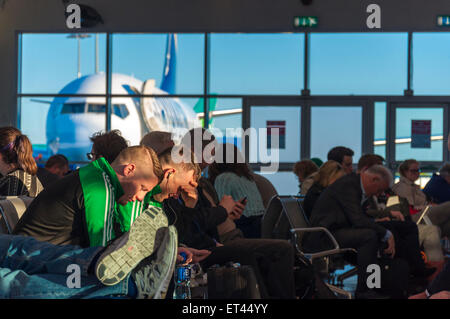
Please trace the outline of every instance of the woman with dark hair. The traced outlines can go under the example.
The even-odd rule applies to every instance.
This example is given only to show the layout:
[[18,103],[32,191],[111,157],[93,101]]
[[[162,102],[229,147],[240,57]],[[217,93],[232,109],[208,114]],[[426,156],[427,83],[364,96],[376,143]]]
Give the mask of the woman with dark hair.
[[0,196],[15,196],[26,195],[31,197],[35,197],[44,189],[36,175],[37,169],[36,163],[32,155],[33,152],[31,143],[26,135],[22,135],[21,131],[13,127],[2,127],[0,130],[0,172],[3,176],[0,180]]
[[208,173],[209,179],[214,186],[220,199],[225,195],[230,195],[236,201],[240,201],[246,205],[241,217],[235,221],[236,225],[243,233],[246,238],[261,238],[261,219],[265,211],[262,198],[259,192],[256,184],[254,180],[250,169],[238,148],[232,144],[224,144],[220,147],[216,148],[215,161],[208,169]]

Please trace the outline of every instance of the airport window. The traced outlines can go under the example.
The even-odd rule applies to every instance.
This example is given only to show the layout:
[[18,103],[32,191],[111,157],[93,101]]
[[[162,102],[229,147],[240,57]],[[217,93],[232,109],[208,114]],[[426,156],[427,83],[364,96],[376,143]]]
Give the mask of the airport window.
[[[21,70],[19,87],[22,90],[18,93],[35,94],[55,94],[60,93],[69,94],[80,93],[80,88],[81,78],[90,75],[105,71],[106,51],[106,34],[22,34],[21,39]],[[84,91],[83,94],[106,94],[105,85],[89,85],[89,91]],[[86,86],[81,89],[88,90]]]
[[450,95],[450,84],[447,71],[450,67],[450,59],[448,53],[450,50],[450,33],[446,32],[438,33],[414,33],[413,36],[413,89],[415,95]]
[[318,95],[348,95],[352,94],[365,95],[402,95],[407,86],[407,33],[385,33],[381,34],[365,33],[354,34],[350,33],[336,33],[331,34],[323,33],[313,33],[310,39],[310,84],[311,94]]
[[374,153],[379,155],[386,159],[386,130],[387,118],[386,120],[387,112],[387,107],[386,102],[375,102],[374,105]]
[[353,162],[356,163],[362,154],[362,107],[354,106],[313,106],[311,109],[311,157],[317,157],[326,162],[328,151],[335,146],[344,146],[354,150]]
[[129,114],[129,112],[125,104],[114,104],[113,107],[113,114],[114,114],[123,119],[125,119]]
[[299,95],[303,87],[304,34],[210,34],[210,40],[209,93],[214,94],[291,94]]
[[[113,77],[117,74],[118,76],[129,77],[135,80],[127,79],[126,83],[134,83],[134,90],[142,94],[142,84],[148,80],[151,84],[145,94],[163,94],[160,90],[170,94],[203,94],[204,84],[204,34],[178,34],[174,36],[166,34],[113,34],[112,39],[112,67]],[[120,86],[112,86],[112,94],[136,93],[132,91],[125,92]],[[168,47],[174,46],[174,51],[167,51]],[[163,76],[168,71],[168,76]],[[173,85],[169,82],[173,79]]]
[[227,143],[234,143],[240,150],[242,143],[242,136],[236,129],[242,129],[242,99],[234,98],[209,98],[209,105],[210,114],[209,119],[209,127],[214,133],[216,135],[220,134],[222,139],[220,142]]

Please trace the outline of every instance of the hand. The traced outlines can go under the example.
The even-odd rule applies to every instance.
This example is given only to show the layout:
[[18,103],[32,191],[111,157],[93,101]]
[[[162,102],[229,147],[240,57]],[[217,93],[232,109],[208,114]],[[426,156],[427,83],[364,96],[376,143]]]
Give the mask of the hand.
[[198,199],[198,195],[197,188],[198,184],[192,181],[188,183],[190,184],[180,186],[180,190],[181,192],[180,194],[184,202],[186,207],[193,208],[196,206]]
[[216,242],[216,247],[220,247],[224,246],[224,245],[218,242]]
[[245,208],[246,203],[243,204],[241,201],[237,201],[236,200],[235,205],[232,211],[229,215],[229,218],[233,220],[236,220],[240,218]]
[[383,217],[385,218],[381,218],[375,219],[375,222],[379,222],[390,221],[390,218],[388,217]]
[[395,254],[395,242],[393,234],[388,240],[388,242],[387,240],[388,246],[384,251],[385,254],[391,256],[389,257],[394,258]]
[[400,211],[391,211],[390,213],[393,219],[396,220],[405,221],[405,219],[403,215]]
[[197,263],[202,261],[206,258],[211,254],[211,251],[207,250],[198,250],[193,248],[187,247],[179,247],[178,250],[177,262],[182,262],[183,258],[180,254],[181,252],[185,252],[187,256],[187,260],[186,261],[183,265],[185,265],[192,262],[193,263]]
[[233,210],[235,206],[235,202],[232,197],[228,195],[224,195],[221,200],[219,204],[221,206],[225,208],[228,214],[229,215]]

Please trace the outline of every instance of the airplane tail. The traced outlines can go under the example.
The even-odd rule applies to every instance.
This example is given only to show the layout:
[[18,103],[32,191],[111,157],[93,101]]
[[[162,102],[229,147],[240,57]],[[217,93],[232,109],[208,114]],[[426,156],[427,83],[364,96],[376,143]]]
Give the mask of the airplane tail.
[[177,43],[177,39],[176,34],[168,34],[167,39],[167,43],[165,59],[165,63],[163,72],[163,76],[160,88],[164,91],[168,92],[170,94],[175,94],[176,84],[176,59]]

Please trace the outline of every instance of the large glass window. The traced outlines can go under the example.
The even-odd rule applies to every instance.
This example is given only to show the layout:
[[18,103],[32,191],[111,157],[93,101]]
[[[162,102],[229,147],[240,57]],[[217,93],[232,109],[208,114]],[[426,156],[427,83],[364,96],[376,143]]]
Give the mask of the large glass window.
[[300,94],[303,87],[304,34],[210,34],[210,78],[209,82],[211,94]]
[[311,109],[311,157],[319,157],[324,163],[327,159],[327,155],[330,149],[337,146],[344,146],[353,150],[354,154],[353,159],[355,163],[361,157],[362,149],[362,107],[328,106],[313,106]]
[[[170,94],[202,94],[204,87],[204,34],[177,34],[173,36],[168,34],[113,34],[112,66],[113,72],[137,79],[143,83],[135,83],[137,92],[131,91],[128,94],[142,93],[142,85],[146,80],[154,81],[154,90],[150,89],[144,94],[161,94],[160,89]],[[173,87],[167,83],[163,84],[163,78],[171,78],[175,81]],[[113,87],[113,94],[123,94],[122,89]],[[166,64],[166,59],[171,62]],[[173,44],[175,50],[171,49]]]
[[450,67],[450,60],[448,52],[450,51],[450,33],[413,33],[413,86],[414,94],[419,95],[450,95],[450,84],[447,71]]
[[370,95],[402,95],[407,86],[407,33],[374,34],[362,33],[319,34],[313,33],[310,39],[311,44],[310,61],[310,84],[311,94],[318,95],[347,95],[351,94]]
[[54,94],[58,93],[71,94],[106,94],[105,85],[92,85],[86,86],[82,79],[86,76],[90,76],[105,71],[106,51],[106,34],[84,34],[23,34],[21,42],[21,70],[19,88],[21,87],[21,93],[28,94]]

